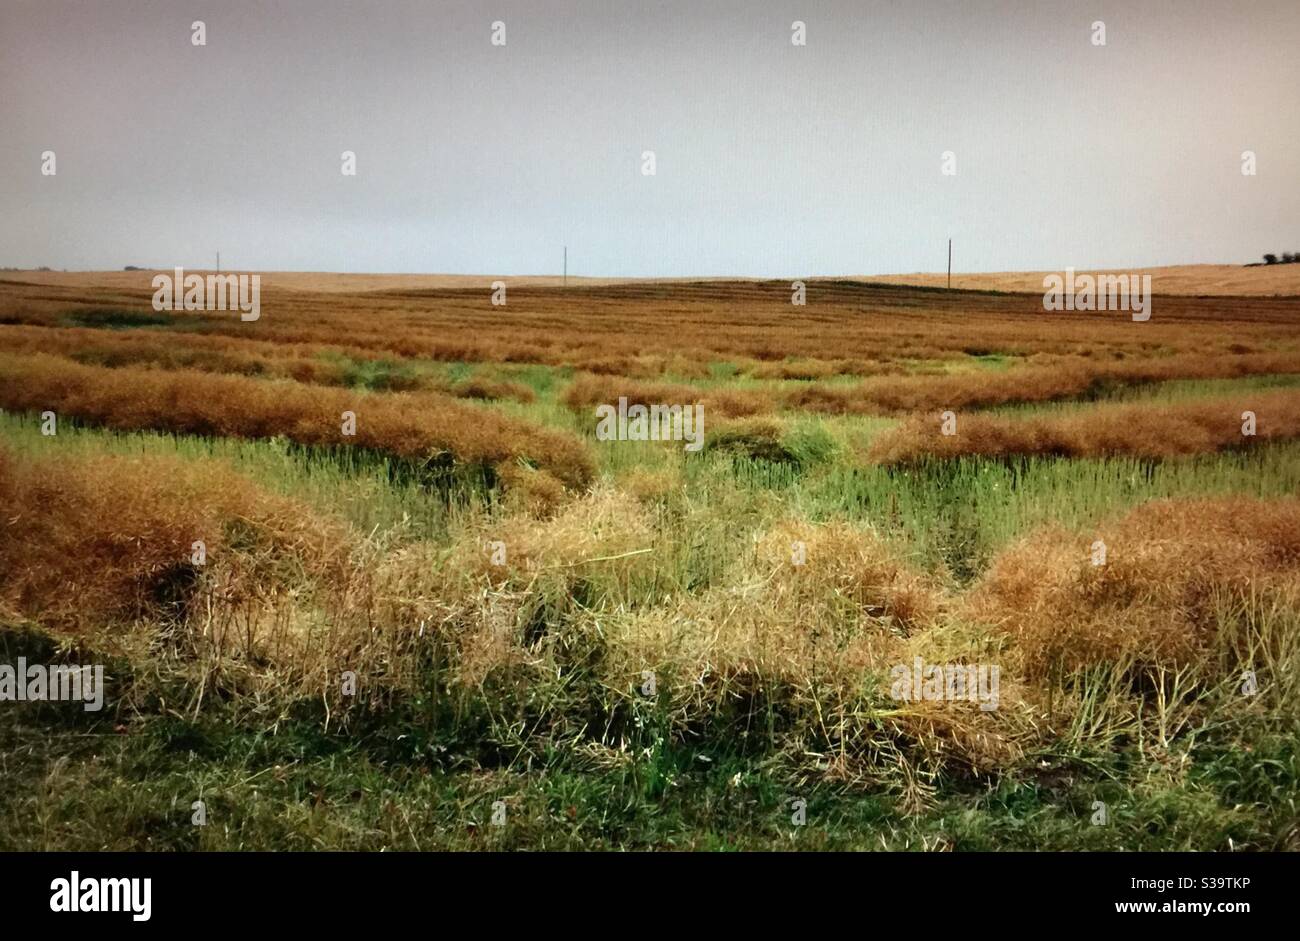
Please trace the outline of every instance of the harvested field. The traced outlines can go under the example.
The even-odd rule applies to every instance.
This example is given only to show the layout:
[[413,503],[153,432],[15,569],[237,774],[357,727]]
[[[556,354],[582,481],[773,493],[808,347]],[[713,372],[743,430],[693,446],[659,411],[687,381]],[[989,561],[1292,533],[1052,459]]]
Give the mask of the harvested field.
[[[760,282],[648,282],[561,290],[520,286],[509,290],[505,307],[493,306],[490,290],[446,289],[315,293],[264,288],[262,304],[268,315],[252,325],[220,314],[175,314],[169,326],[147,324],[127,329],[176,343],[187,335],[324,347],[442,361],[532,363],[646,378],[662,375],[673,363],[729,362],[742,371],[788,360],[852,360],[867,364],[964,361],[989,356],[1028,357],[1034,354],[1149,357],[1176,352],[1204,355],[1296,350],[1295,301],[1285,298],[1155,296],[1152,320],[1136,324],[1124,313],[1044,312],[1041,294],[972,294],[841,281],[813,282],[805,308],[791,306],[789,282]],[[139,273],[128,288],[95,291],[70,274],[64,283],[39,284],[0,278],[4,323],[61,326],[98,320],[111,328],[114,316],[153,317],[148,273]]]
[[[1221,849],[1299,847],[1288,806],[1267,793],[1236,797],[1249,754],[1273,754],[1277,788],[1291,788],[1300,654],[1300,301],[1259,280],[1239,296],[1195,296],[1197,285],[1245,283],[1232,272],[1173,279],[1143,323],[1122,314],[1043,312],[1042,296],[812,279],[802,308],[780,281],[612,281],[509,279],[507,305],[493,306],[487,279],[268,274],[256,322],[226,313],[153,311],[148,273],[15,273],[0,279],[0,625],[12,646],[113,662],[111,704],[127,756],[169,754],[173,734],[212,737],[211,753],[260,755],[291,734],[319,744],[276,757],[275,809],[203,832],[203,846],[427,848],[479,845],[452,808],[498,797],[534,808],[511,845],[613,848],[711,845],[703,820],[739,793],[746,807],[718,825],[768,847],[785,839],[778,796],[805,787],[847,821],[827,829],[827,845]],[[69,766],[108,795],[37,831],[19,815],[0,846],[75,840],[91,827],[108,847],[139,848],[137,819],[203,774],[227,782],[235,807],[254,806],[243,781],[269,765],[187,756],[130,795],[83,760]],[[436,806],[427,828],[355,829],[339,796],[363,789],[337,747],[402,808]],[[1031,792],[1028,830],[1015,829],[979,795]],[[1103,786],[1131,811],[1109,829],[1088,826],[1086,809]],[[448,775],[446,798],[415,800],[409,780]],[[195,836],[166,822],[151,845],[181,845]],[[699,406],[701,448],[688,450],[683,417]],[[660,407],[654,435],[636,425],[635,406]],[[926,686],[925,665],[969,668]],[[12,801],[41,802],[32,777]],[[954,835],[953,815],[986,822]]]

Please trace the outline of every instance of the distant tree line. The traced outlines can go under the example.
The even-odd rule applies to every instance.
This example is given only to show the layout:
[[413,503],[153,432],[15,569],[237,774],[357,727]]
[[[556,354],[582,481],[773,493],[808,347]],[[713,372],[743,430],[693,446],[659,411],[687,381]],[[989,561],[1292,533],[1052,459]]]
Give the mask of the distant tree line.
[[1300,252],[1296,253],[1281,253],[1280,260],[1278,255],[1271,253],[1267,253],[1263,255],[1265,265],[1300,263]]

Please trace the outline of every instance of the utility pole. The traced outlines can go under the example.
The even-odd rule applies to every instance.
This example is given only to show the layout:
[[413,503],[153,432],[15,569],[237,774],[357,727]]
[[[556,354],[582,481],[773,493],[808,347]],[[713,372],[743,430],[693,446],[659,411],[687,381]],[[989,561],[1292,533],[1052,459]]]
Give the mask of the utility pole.
[[216,273],[219,274],[221,270],[220,261],[220,254],[217,250],[216,257]]
[[564,248],[564,266],[563,285],[567,290],[567,244]]
[[948,241],[948,253],[947,288],[951,290],[951,272],[952,250],[952,241],[951,237]]

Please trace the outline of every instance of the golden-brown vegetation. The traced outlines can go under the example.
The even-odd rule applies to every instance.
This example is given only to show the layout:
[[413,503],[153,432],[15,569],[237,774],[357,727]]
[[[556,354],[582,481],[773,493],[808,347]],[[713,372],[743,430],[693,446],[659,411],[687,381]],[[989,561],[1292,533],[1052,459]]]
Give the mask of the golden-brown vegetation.
[[1038,532],[1001,554],[969,598],[969,616],[991,622],[1012,638],[1030,675],[1042,680],[1051,669],[1073,669],[1128,662],[1174,668],[1191,664],[1219,669],[1233,639],[1223,615],[1248,603],[1294,607],[1300,599],[1300,500],[1261,501],[1237,497],[1202,500],[1151,502],[1100,528],[1095,541],[1055,529]]
[[[941,415],[917,416],[878,436],[870,448],[869,458],[884,464],[908,464],[928,458],[942,459],[966,456],[1043,455],[1074,457],[1125,455],[1156,459],[1225,449],[1253,447],[1258,443],[1300,437],[1300,391],[1283,390],[1251,393],[1228,399],[1198,400],[1169,404],[1109,404],[1044,416],[1012,418],[975,414],[956,415],[954,434],[943,434]],[[1242,433],[1247,410],[1255,414],[1256,426],[1253,436]]]
[[[432,393],[368,394],[307,386],[289,381],[268,381],[182,370],[163,372],[133,368],[112,369],[86,366],[40,353],[22,358],[0,353],[0,407],[21,411],[47,411],[117,430],[153,429],[180,433],[248,438],[284,437],[304,445],[365,447],[398,457],[426,461],[447,457],[459,462],[493,465],[520,459],[532,461],[570,485],[583,484],[593,472],[584,444],[573,436]],[[355,414],[355,435],[342,435],[343,412]]]
[[[794,362],[796,372],[822,374],[808,361],[853,362],[854,373],[919,359],[961,359],[977,354],[1129,356],[1296,349],[1295,300],[1283,298],[1211,298],[1156,296],[1151,321],[1133,324],[1124,313],[1044,312],[1040,294],[974,294],[829,281],[810,285],[807,308],[790,305],[788,282],[735,282],[639,283],[558,290],[523,286],[511,289],[508,308],[493,307],[488,290],[443,289],[321,294],[268,287],[262,295],[262,318],[251,324],[221,313],[163,314],[163,323],[135,327],[140,335],[190,333],[280,344],[331,346],[357,353],[450,361],[567,365],[593,372],[651,378],[685,359],[730,361],[745,369]],[[147,276],[141,276],[129,288],[93,289],[72,276],[38,284],[19,279],[0,280],[0,322],[58,327],[111,319],[114,311],[153,317]]]
[[[1300,602],[1300,501],[1233,498],[1151,503],[1099,527],[1108,557],[1095,566],[1091,536],[1042,529],[999,554],[984,577],[965,592],[919,572],[867,526],[782,517],[756,533],[752,551],[733,558],[712,586],[632,610],[617,604],[598,611],[575,600],[596,586],[634,598],[664,576],[665,535],[625,493],[601,486],[542,520],[528,513],[467,522],[445,550],[420,542],[393,545],[364,538],[336,520],[261,489],[217,463],[125,457],[18,457],[0,451],[0,585],[4,617],[33,619],[75,633],[108,628],[123,637],[163,630],[169,649],[210,669],[271,670],[276,682],[307,692],[347,669],[360,668],[365,682],[393,692],[416,683],[429,644],[437,644],[452,683],[465,691],[545,683],[585,649],[602,688],[631,701],[646,669],[658,676],[670,720],[685,733],[731,708],[736,699],[760,694],[809,721],[806,744],[838,750],[838,772],[901,758],[898,748],[921,748],[933,761],[986,769],[1010,765],[1041,735],[1042,686],[1059,672],[1119,663],[1135,671],[1194,669],[1229,679],[1243,661],[1268,652],[1248,648],[1224,611]],[[931,663],[982,659],[999,663],[1004,673],[997,716],[967,703],[918,701],[880,705],[890,668],[919,656]],[[191,561],[195,539],[206,543],[206,563]],[[494,540],[508,549],[499,560],[489,550]]]
[[[86,328],[51,329],[27,326],[11,326],[0,332],[0,352],[57,354],[86,365],[113,367],[138,366],[172,370],[183,369],[257,377],[291,379],[302,383],[341,386],[364,385],[389,391],[438,391],[458,397],[485,400],[512,399],[526,403],[535,399],[532,389],[520,383],[477,376],[457,383],[437,375],[417,373],[392,360],[364,350],[351,350],[346,347],[282,344],[198,334],[118,333]],[[374,376],[365,376],[366,369],[373,370]]]
[[[22,461],[0,448],[0,610],[81,633],[143,618],[167,621],[202,615],[189,607],[194,588],[207,562],[224,573],[220,604],[237,607],[249,599],[299,587],[314,578],[326,583],[340,574],[340,528],[294,501],[267,493],[220,465],[171,459],[105,458],[69,461],[51,457]],[[193,562],[200,543],[203,562]]]
[[[1177,730],[1292,722],[1300,619],[1300,502],[1222,494],[1293,492],[1300,391],[1269,389],[1300,371],[1297,299],[1157,297],[1151,322],[1136,324],[1123,315],[1043,313],[1038,295],[967,294],[812,280],[806,309],[790,306],[787,282],[577,284],[569,289],[511,281],[509,307],[492,308],[486,285],[269,277],[257,323],[222,314],[152,312],[146,275],[101,280],[56,275],[0,279],[0,407],[25,414],[0,418],[0,627],[35,625],[58,643],[123,654],[140,686],[119,693],[119,713],[141,715],[166,687],[165,722],[223,703],[273,717],[322,713],[327,730],[378,729],[376,749],[401,773],[477,762],[580,773],[614,767],[636,801],[654,802],[697,764],[887,796],[908,812],[924,807],[939,784],[966,775],[1037,782],[1077,760],[1131,763],[1143,781],[1167,757]],[[593,440],[593,407],[625,397],[640,404],[703,404],[708,417],[703,451]],[[995,664],[1001,669],[1000,707],[893,696],[890,671],[919,657],[929,664]],[[1207,698],[1247,668],[1259,674],[1261,696]],[[59,435],[42,437],[38,414],[57,412]],[[443,473],[448,464],[491,465],[495,473]],[[956,435],[941,435],[940,410],[957,412]],[[979,461],[978,457],[1053,455],[1062,460]],[[355,698],[339,691],[344,670],[360,679]],[[1241,435],[1245,410],[1257,415],[1256,437]],[[356,435],[342,434],[343,411],[356,413]],[[1027,402],[1011,416],[975,410]],[[1164,461],[1234,447],[1243,453]]]
[[808,385],[789,391],[784,398],[787,406],[831,413],[902,414],[909,412],[965,408],[984,408],[1015,403],[1029,403],[1090,396],[1111,387],[1187,379],[1230,379],[1250,376],[1300,373],[1300,353],[1239,354],[1235,355],[1186,354],[1148,359],[1099,362],[1090,358],[1034,356],[1027,365],[1001,372],[969,372],[869,379],[855,386]]
[[629,405],[674,404],[702,404],[706,412],[727,417],[742,417],[772,410],[772,399],[760,390],[744,389],[712,389],[704,390],[684,384],[642,381],[623,377],[583,375],[575,379],[564,394],[563,401],[574,411],[590,415],[595,407],[602,404],[614,405],[622,398],[626,398]]

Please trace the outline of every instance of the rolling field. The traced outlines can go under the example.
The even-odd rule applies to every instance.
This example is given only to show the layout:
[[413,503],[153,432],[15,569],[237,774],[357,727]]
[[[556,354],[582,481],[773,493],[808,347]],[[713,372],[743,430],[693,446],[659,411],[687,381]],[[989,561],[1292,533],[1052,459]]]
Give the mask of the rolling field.
[[[1115,312],[1046,312],[1032,275],[958,276],[948,292],[925,278],[808,280],[806,306],[793,306],[789,281],[601,281],[507,278],[507,303],[494,306],[489,277],[269,274],[256,322],[228,312],[153,310],[150,272],[0,272],[0,662],[105,663],[104,710],[53,702],[0,711],[0,849],[505,849],[726,848],[1300,850],[1300,272],[1189,265],[1157,280],[1150,321]],[[601,439],[597,409],[624,404],[700,406],[703,442]],[[996,667],[994,698],[896,693],[914,664]]]

